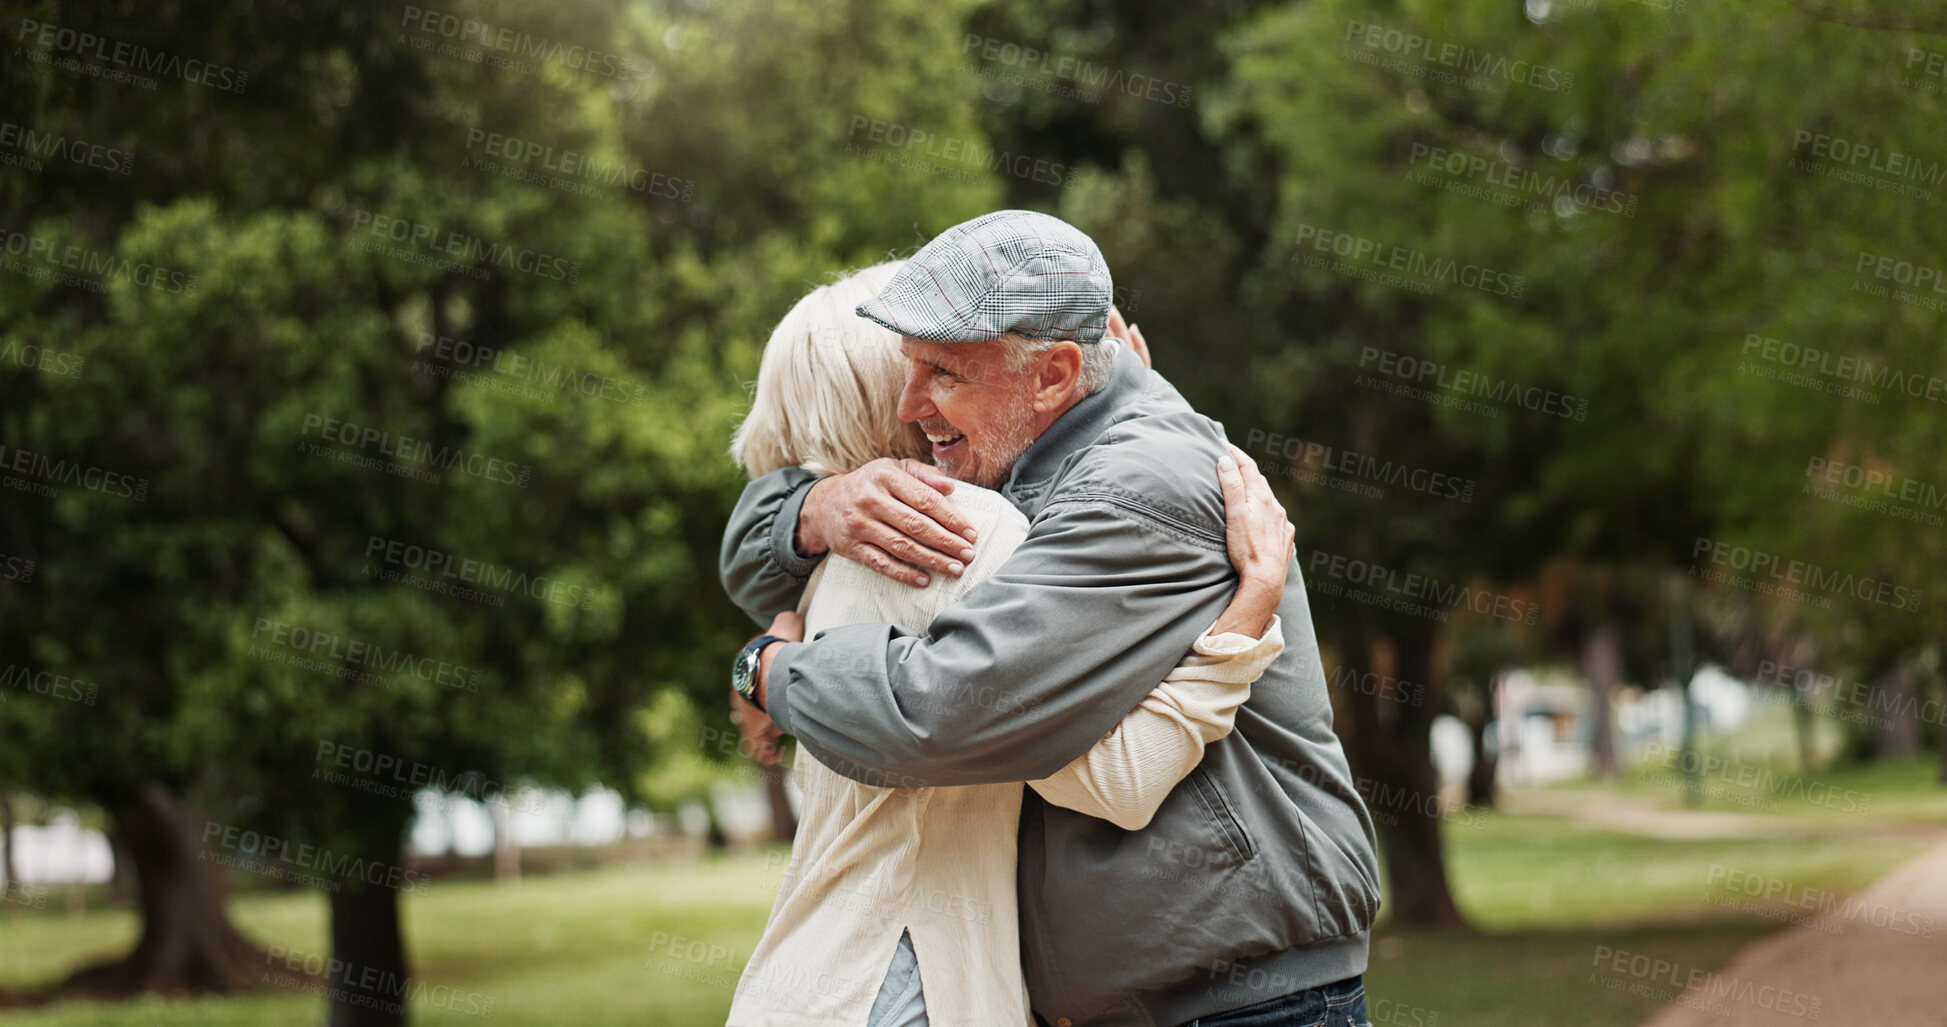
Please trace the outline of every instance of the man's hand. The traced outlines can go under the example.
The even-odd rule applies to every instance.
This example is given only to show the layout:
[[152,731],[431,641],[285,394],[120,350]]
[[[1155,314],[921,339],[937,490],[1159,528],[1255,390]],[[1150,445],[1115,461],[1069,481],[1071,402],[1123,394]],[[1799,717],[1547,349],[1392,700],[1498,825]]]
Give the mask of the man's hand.
[[835,552],[890,578],[916,587],[927,584],[929,571],[959,576],[974,556],[975,531],[959,510],[944,498],[955,487],[952,479],[918,460],[880,458],[848,473],[824,477],[812,485],[801,508],[796,537],[797,551],[806,556]]
[[[733,690],[731,712],[733,723],[737,726],[744,749],[761,765],[772,766],[779,762],[780,754],[776,744],[781,734],[767,713],[749,702]],[[803,641],[804,621],[795,611],[784,611],[777,615],[764,633],[788,641]],[[769,704],[765,686],[776,646],[772,643],[761,652],[755,691],[757,702],[767,708]]]
[[1112,306],[1108,320],[1107,335],[1125,340],[1147,369],[1152,367],[1150,351],[1138,327],[1127,323],[1118,309]]

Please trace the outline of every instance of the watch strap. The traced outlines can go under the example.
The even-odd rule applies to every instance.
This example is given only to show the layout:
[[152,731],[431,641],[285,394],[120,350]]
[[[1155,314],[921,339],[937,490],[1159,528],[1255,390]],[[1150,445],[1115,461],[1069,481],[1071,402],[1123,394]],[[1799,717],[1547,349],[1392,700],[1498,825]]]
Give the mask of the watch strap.
[[[770,644],[787,640],[771,634],[763,634],[753,639],[743,647],[736,660],[733,671],[733,689],[748,702],[761,711],[765,711],[765,707],[756,699],[755,688],[761,651]],[[748,660],[748,672],[744,669]]]

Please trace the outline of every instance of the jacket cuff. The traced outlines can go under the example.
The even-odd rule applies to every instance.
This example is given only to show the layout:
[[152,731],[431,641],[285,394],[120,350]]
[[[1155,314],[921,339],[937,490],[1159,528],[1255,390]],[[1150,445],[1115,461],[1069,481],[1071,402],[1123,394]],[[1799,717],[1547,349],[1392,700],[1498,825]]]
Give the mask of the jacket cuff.
[[787,663],[794,654],[803,649],[803,643],[784,642],[776,648],[765,682],[765,712],[781,733],[795,736],[790,715],[788,699],[788,684],[791,679]]
[[780,504],[771,526],[771,554],[773,560],[782,571],[797,579],[807,579],[817,567],[823,555],[803,556],[796,551],[795,538],[801,510],[810,489],[823,478],[813,477],[797,487]]

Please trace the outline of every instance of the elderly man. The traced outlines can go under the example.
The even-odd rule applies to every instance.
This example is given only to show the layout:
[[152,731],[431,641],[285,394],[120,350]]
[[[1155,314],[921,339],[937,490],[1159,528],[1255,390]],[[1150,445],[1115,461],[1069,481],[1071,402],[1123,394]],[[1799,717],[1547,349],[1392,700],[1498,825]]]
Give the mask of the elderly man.
[[[924,429],[940,472],[1001,491],[1032,522],[1029,536],[997,572],[918,636],[885,624],[838,627],[804,643],[760,639],[747,659],[749,696],[830,768],[870,784],[912,788],[1041,779],[1080,755],[1141,701],[1227,603],[1236,583],[1225,551],[1223,497],[1208,469],[1226,452],[1222,427],[1195,412],[1168,383],[1105,333],[1110,324],[1111,275],[1092,239],[1042,213],[1001,210],[952,228],[921,249],[861,314],[901,334],[911,367],[898,415]],[[1017,838],[1022,951],[1034,1012],[1048,1024],[1353,1025],[1365,1023],[1361,976],[1379,900],[1373,829],[1338,744],[1301,576],[1294,565],[1280,609],[1287,645],[1236,716],[1236,724],[1138,832],[1026,797]],[[794,606],[821,554],[838,552],[909,584],[962,571],[975,543],[933,468],[881,460],[848,474],[819,477],[791,467],[752,482],[727,528],[721,568],[729,594],[759,622]]]

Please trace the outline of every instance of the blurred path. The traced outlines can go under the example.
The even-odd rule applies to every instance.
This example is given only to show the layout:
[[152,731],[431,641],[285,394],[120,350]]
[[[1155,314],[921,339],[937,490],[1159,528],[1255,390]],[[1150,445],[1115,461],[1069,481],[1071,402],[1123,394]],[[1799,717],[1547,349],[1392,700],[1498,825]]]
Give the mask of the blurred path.
[[1737,838],[1782,836],[1805,833],[1806,822],[1744,813],[1661,809],[1652,801],[1566,791],[1537,790],[1524,791],[1504,791],[1500,806],[1509,813],[1565,816],[1592,827],[1660,838]]
[[[1794,926],[1752,944],[1726,965],[1674,999],[1645,1027],[1740,1027],[1829,1024],[1904,1027],[1947,1023],[1947,843],[1943,843],[1902,865],[1860,893],[1845,900],[1815,903],[1825,910],[1812,922]],[[1690,979],[1690,968],[1659,975],[1653,984]]]
[[1699,811],[1663,808],[1651,800],[1566,790],[1509,790],[1502,793],[1498,807],[1509,814],[1564,816],[1592,827],[1645,836],[1676,839],[1737,838],[1784,838],[1858,834],[1938,836],[1943,833],[1942,824],[1880,819],[1861,822],[1859,818],[1823,817],[1798,817],[1718,811]]

